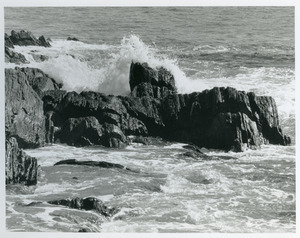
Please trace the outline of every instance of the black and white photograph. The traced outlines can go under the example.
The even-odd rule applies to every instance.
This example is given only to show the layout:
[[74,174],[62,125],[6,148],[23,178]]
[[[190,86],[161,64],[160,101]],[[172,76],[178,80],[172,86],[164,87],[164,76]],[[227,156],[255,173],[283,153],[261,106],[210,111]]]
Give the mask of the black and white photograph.
[[199,233],[296,234],[296,124],[295,5],[200,5],[172,5],[171,1],[161,6],[137,4],[101,5],[99,0],[98,5],[48,6],[44,4],[23,6],[6,4],[2,9],[4,22],[3,37],[4,57],[3,62],[2,119],[1,130],[3,154],[3,176],[4,230],[10,236],[22,233],[79,233]]

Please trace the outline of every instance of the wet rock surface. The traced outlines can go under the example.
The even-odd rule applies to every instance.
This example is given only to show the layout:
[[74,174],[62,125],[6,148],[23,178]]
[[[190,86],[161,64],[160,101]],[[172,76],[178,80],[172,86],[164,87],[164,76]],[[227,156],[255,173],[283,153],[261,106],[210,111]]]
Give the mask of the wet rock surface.
[[10,49],[6,46],[5,47],[5,62],[8,63],[23,64],[27,64],[30,62],[26,60],[25,56],[19,53],[17,53]]
[[106,168],[111,168],[122,169],[134,172],[138,172],[132,169],[131,169],[119,164],[102,161],[78,161],[74,159],[69,159],[67,160],[63,160],[58,162],[54,164],[54,166],[61,165],[79,165],[95,167]]
[[7,138],[6,143],[5,164],[6,180],[6,184],[17,184],[34,185],[37,183],[38,167],[36,158],[30,157],[23,151],[19,147],[17,141],[14,137],[12,137],[8,139]]
[[131,63],[130,70],[130,75],[129,82],[132,96],[137,97],[148,96],[158,98],[162,98],[169,95],[176,93],[177,90],[175,85],[175,81],[174,77],[169,71],[162,67],[155,69],[149,67],[147,63]]
[[68,199],[64,199],[58,200],[48,201],[49,204],[65,206],[71,208],[76,209],[89,210],[93,210],[97,212],[106,217],[110,217],[117,213],[119,209],[113,208],[108,208],[102,201],[98,199],[93,197],[84,198],[80,198],[76,197],[78,198]]
[[45,141],[45,122],[44,117],[43,102],[38,95],[32,88],[27,79],[27,75],[19,69],[5,69],[5,130],[6,138],[15,137],[18,143],[21,148],[29,148],[43,146]]

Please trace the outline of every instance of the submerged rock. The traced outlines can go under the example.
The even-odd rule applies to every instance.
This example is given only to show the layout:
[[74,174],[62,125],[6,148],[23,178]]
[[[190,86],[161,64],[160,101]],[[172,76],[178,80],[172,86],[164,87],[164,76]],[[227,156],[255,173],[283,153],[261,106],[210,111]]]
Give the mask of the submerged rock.
[[48,60],[49,60],[49,56],[42,55],[36,54],[31,54],[33,58],[36,62],[42,62]]
[[27,185],[35,185],[37,182],[38,166],[36,158],[30,157],[23,150],[19,149],[17,141],[14,137],[12,137],[6,140],[5,165],[6,184],[17,184],[19,183]]
[[64,199],[58,200],[48,201],[49,204],[66,206],[70,208],[76,209],[87,210],[93,210],[97,212],[106,217],[110,217],[117,213],[119,209],[114,208],[110,208],[106,207],[102,201],[96,198],[92,197],[84,198],[85,199],[80,198],[76,197],[78,198],[70,199]]
[[165,146],[170,144],[171,143],[159,137],[153,137],[137,136],[131,136],[130,138],[130,142],[133,143],[138,143],[146,145]]
[[134,172],[138,172],[138,171],[128,168],[122,165],[108,162],[102,161],[78,161],[74,159],[70,159],[66,160],[63,160],[58,162],[54,164],[54,166],[61,165],[81,165],[94,167],[109,168],[113,168],[122,169]]

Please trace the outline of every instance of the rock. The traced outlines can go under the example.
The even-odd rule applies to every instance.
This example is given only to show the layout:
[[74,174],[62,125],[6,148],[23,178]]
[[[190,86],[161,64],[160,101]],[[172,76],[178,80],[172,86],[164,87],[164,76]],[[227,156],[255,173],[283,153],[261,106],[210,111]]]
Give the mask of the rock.
[[113,148],[124,148],[128,143],[127,137],[123,134],[122,130],[117,126],[113,124],[104,123],[104,140],[103,145]]
[[53,111],[50,111],[45,114],[45,128],[46,132],[45,137],[46,143],[51,144],[53,144],[55,141],[55,137],[54,139],[55,133],[55,128],[54,123],[52,118],[53,116]]
[[69,145],[81,146],[92,145],[101,145],[104,135],[104,128],[99,124],[98,120],[94,117],[81,117],[77,118],[68,118],[64,123],[60,132],[59,138],[62,143],[66,143]]
[[[103,143],[103,145],[111,147],[122,147],[128,143],[125,134],[147,134],[147,129],[143,122],[130,115],[125,106],[121,97],[109,96],[100,93],[90,92],[84,92],[80,94],[73,92],[64,95],[59,106],[55,107],[55,112],[66,120],[69,118],[76,118],[94,116],[103,127],[103,138],[99,142]],[[52,100],[48,94],[48,103],[47,104],[51,111],[51,104]],[[62,126],[61,124],[56,126]]]
[[182,153],[177,156],[182,157],[189,157],[195,159],[207,159],[210,157],[206,155],[205,154],[194,151],[188,151],[183,153]]
[[45,90],[42,95],[42,99],[44,103],[44,109],[45,113],[49,111],[54,111],[58,112],[59,110],[59,106],[64,97],[67,93],[66,91],[62,90]]
[[[274,100],[269,97],[257,97],[252,93],[248,93],[231,88],[214,88],[214,89],[186,95],[171,95],[162,99],[162,115],[165,126],[165,138],[185,143],[192,143],[202,147],[221,149],[228,150],[241,151],[246,147],[251,148],[255,148],[269,141],[274,144],[286,144],[284,135],[278,130],[279,124],[278,116]],[[268,105],[267,108],[261,108],[261,105]]]
[[8,35],[8,34],[5,33],[5,47],[11,48],[15,48],[14,47],[13,43]]
[[43,107],[43,103],[36,92],[32,88],[28,82],[26,74],[19,69],[5,69],[5,132],[7,138],[12,137],[16,138],[20,147],[23,148],[30,148],[44,145],[45,139],[45,124]]
[[[70,118],[95,117],[103,129],[101,139],[96,143],[110,147],[122,147],[127,144],[127,135],[159,137],[172,141],[194,144],[203,147],[227,150],[242,151],[246,148],[256,148],[265,143],[282,144],[288,144],[288,138],[283,135],[280,129],[276,107],[274,100],[269,97],[257,97],[253,94],[229,88],[215,88],[198,93],[186,94],[174,94],[161,98],[154,98],[150,94],[138,97],[107,96],[103,94],[94,92],[83,92],[79,94],[72,92],[64,94],[59,92],[57,96],[49,96],[48,107],[65,120]],[[68,137],[68,131],[64,135]],[[50,103],[55,101],[54,106]],[[147,143],[145,139],[142,143]],[[266,109],[263,105],[267,105]]]
[[38,166],[36,158],[31,157],[21,150],[18,146],[17,140],[13,137],[6,140],[5,165],[6,177],[6,184],[17,184],[19,183],[27,185],[35,185],[37,182]]
[[41,70],[37,68],[31,68],[25,67],[27,68],[16,68],[16,70],[19,70],[25,74],[26,78],[30,85],[41,98],[42,98],[43,94],[43,92],[50,90],[57,90],[62,86],[58,84],[57,84],[55,80],[46,74]]
[[31,54],[33,58],[36,62],[42,62],[50,59],[48,58],[50,57],[43,55],[35,54]]
[[135,97],[143,97],[145,96],[154,97],[153,87],[152,87],[151,83],[143,82],[139,84],[133,88],[131,95]]
[[166,146],[170,144],[171,143],[159,137],[152,137],[136,136],[131,136],[130,138],[130,142],[133,143],[139,143],[145,145],[149,145],[162,146]]
[[83,198],[78,198],[70,199],[64,199],[60,200],[48,201],[49,204],[66,206],[70,208],[84,210],[93,210],[97,212],[106,217],[110,217],[117,213],[119,209],[114,208],[110,208],[106,207],[102,201],[96,198],[90,197],[82,199]]
[[25,56],[19,53],[17,53],[5,46],[5,62],[8,63],[23,64],[27,64],[30,62],[26,60]]
[[50,47],[51,46],[48,40],[46,40],[44,36],[41,36],[38,40],[31,32],[22,30],[19,32],[17,32],[13,30],[11,33],[11,36],[9,37],[11,41],[14,45],[27,46],[33,45],[38,46]]
[[162,98],[169,95],[176,93],[176,89],[174,77],[170,72],[165,69],[166,68],[161,67],[157,69],[150,68],[147,63],[133,63],[132,61],[130,69],[130,88],[132,92],[132,96],[137,97],[148,96],[158,98]]
[[184,145],[183,148],[189,150],[185,152],[178,155],[180,157],[189,157],[194,159],[209,160],[226,160],[237,159],[236,157],[230,156],[225,156],[219,155],[215,156],[215,155],[210,156],[202,152],[199,147],[193,144],[188,144],[190,145]]
[[74,37],[69,37],[68,36],[67,41],[78,41],[80,40]]
[[189,145],[184,145],[183,148],[194,151],[200,153],[204,154],[199,147],[193,144],[187,144]]
[[122,165],[108,162],[102,161],[78,161],[74,159],[70,159],[66,160],[63,160],[58,162],[54,164],[54,166],[59,165],[81,165],[94,167],[109,168],[113,168],[122,169],[130,171],[136,172],[138,171],[133,170]]
[[51,45],[49,41],[43,36],[43,35],[39,37],[39,41],[41,46],[47,47],[51,47]]
[[253,115],[258,127],[262,132],[265,138],[272,144],[287,145],[291,143],[291,139],[288,137],[283,135],[281,128],[280,128],[278,115],[277,108],[275,101],[272,97],[261,96],[257,96],[253,93],[248,93],[249,101],[251,105]]

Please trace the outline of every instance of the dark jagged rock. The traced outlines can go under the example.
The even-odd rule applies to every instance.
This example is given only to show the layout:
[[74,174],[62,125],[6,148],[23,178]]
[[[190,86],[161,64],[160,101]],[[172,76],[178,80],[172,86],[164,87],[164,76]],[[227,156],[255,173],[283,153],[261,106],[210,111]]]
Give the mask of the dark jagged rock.
[[5,33],[5,47],[11,48],[15,48],[14,47],[13,43],[8,35],[8,34]]
[[78,198],[70,199],[64,199],[60,200],[48,201],[49,204],[66,206],[70,208],[84,210],[93,210],[97,212],[106,217],[110,217],[117,213],[119,209],[114,208],[110,208],[106,207],[102,201],[96,198],[90,197],[82,199],[77,197]]
[[26,78],[30,85],[41,98],[42,96],[44,91],[53,90],[57,90],[62,86],[58,84],[57,84],[55,80],[41,70],[37,68],[31,68],[28,67],[24,68],[16,68],[16,70],[20,70],[22,72],[26,75]]
[[147,63],[133,63],[132,61],[130,69],[130,77],[129,75],[130,80],[129,82],[132,96],[137,97],[148,96],[158,98],[162,98],[169,95],[176,93],[176,89],[174,77],[170,72],[165,69],[166,68],[161,67],[157,69],[150,68]]
[[[101,140],[100,144],[107,146],[120,146],[120,141],[126,144],[125,136],[129,135],[158,136],[171,141],[176,141],[186,143],[192,143],[198,146],[228,150],[241,151],[246,147],[255,148],[264,143],[269,143],[286,145],[290,141],[282,133],[279,126],[278,116],[274,100],[270,97],[258,97],[253,94],[235,90],[232,88],[215,88],[211,90],[206,90],[202,92],[183,95],[179,94],[170,95],[160,99],[148,96],[135,97],[107,96],[103,94],[94,92],[84,92],[80,94],[72,92],[66,94],[57,92],[59,96],[48,97],[48,102],[57,101],[59,106],[48,106],[53,110],[65,121],[69,118],[76,118],[93,116],[97,119],[99,123],[104,129],[103,134],[108,135],[107,140]],[[120,139],[116,142],[114,138]],[[265,108],[261,105],[266,105]]]
[[59,106],[62,100],[67,93],[66,91],[62,90],[46,90],[48,91],[44,91],[43,94],[42,99],[44,103],[44,111],[46,112],[50,111],[54,111],[58,112],[59,110]]
[[128,168],[122,165],[108,162],[102,161],[78,161],[74,159],[70,159],[66,160],[63,160],[58,162],[54,164],[54,166],[61,165],[81,165],[94,167],[109,168],[114,168],[127,170],[133,172],[138,172],[138,171]]
[[[148,132],[144,123],[139,120],[135,117],[130,116],[130,115],[123,103],[122,97],[108,96],[100,93],[90,92],[84,92],[80,94],[73,92],[65,94],[65,92],[59,91],[50,91],[45,93],[43,98],[44,102],[44,107],[46,111],[54,111],[55,115],[59,120],[54,121],[54,126],[65,128],[69,128],[70,123],[74,124],[74,121],[67,121],[71,118],[85,118],[92,116],[97,119],[100,125],[102,125],[102,134],[97,136],[97,140],[93,140],[93,144],[99,144],[111,147],[117,147],[119,148],[124,146],[129,143],[125,134],[147,134]],[[63,129],[59,136],[65,142],[64,138],[69,138],[68,134],[72,131]],[[89,134],[83,137],[89,138]],[[63,124],[67,122],[67,126]],[[83,130],[81,130],[82,134]]]
[[36,38],[31,32],[22,30],[18,32],[14,31],[11,31],[11,36],[9,37],[11,41],[14,45],[27,46],[33,45],[36,46],[40,46],[49,47],[51,46],[48,40],[46,40],[44,36],[39,37],[39,39]]
[[26,153],[19,149],[17,141],[15,138],[12,137],[6,140],[5,166],[6,178],[6,184],[17,184],[19,183],[27,185],[35,185],[37,182],[38,166],[36,158],[30,157]]
[[45,139],[45,123],[44,118],[43,103],[36,92],[32,88],[28,82],[26,74],[19,69],[5,69],[5,129],[6,137],[16,137],[19,145],[22,148],[36,147],[44,145]]
[[[162,113],[163,121],[166,126],[165,134],[166,138],[176,141],[193,143],[197,145],[212,148],[240,151],[245,147],[257,147],[264,143],[280,144],[285,145],[289,143],[289,139],[283,135],[279,129],[279,121],[276,106],[274,100],[270,97],[260,97],[256,96],[252,93],[248,93],[231,88],[215,88],[213,89],[187,95],[171,95],[163,99],[162,104],[163,109]],[[261,105],[266,105],[266,108],[261,109]]]
[[47,47],[51,47],[51,45],[49,41],[43,36],[43,35],[39,37],[39,42],[41,46]]
[[5,46],[5,62],[8,63],[23,64],[27,64],[30,62],[26,60],[25,56],[19,53],[17,53]]
[[75,37],[68,37],[67,40],[70,41],[78,41],[80,40]]
[[60,140],[62,143],[66,143],[70,145],[80,146],[93,145],[97,145],[101,144],[101,140],[103,136],[104,132],[103,128],[95,117],[81,117],[79,118],[70,118],[65,121],[60,132]]
[[122,130],[117,126],[113,124],[104,123],[104,141],[102,144],[108,147],[117,148],[121,148],[125,147],[128,143],[127,137],[123,134]]

